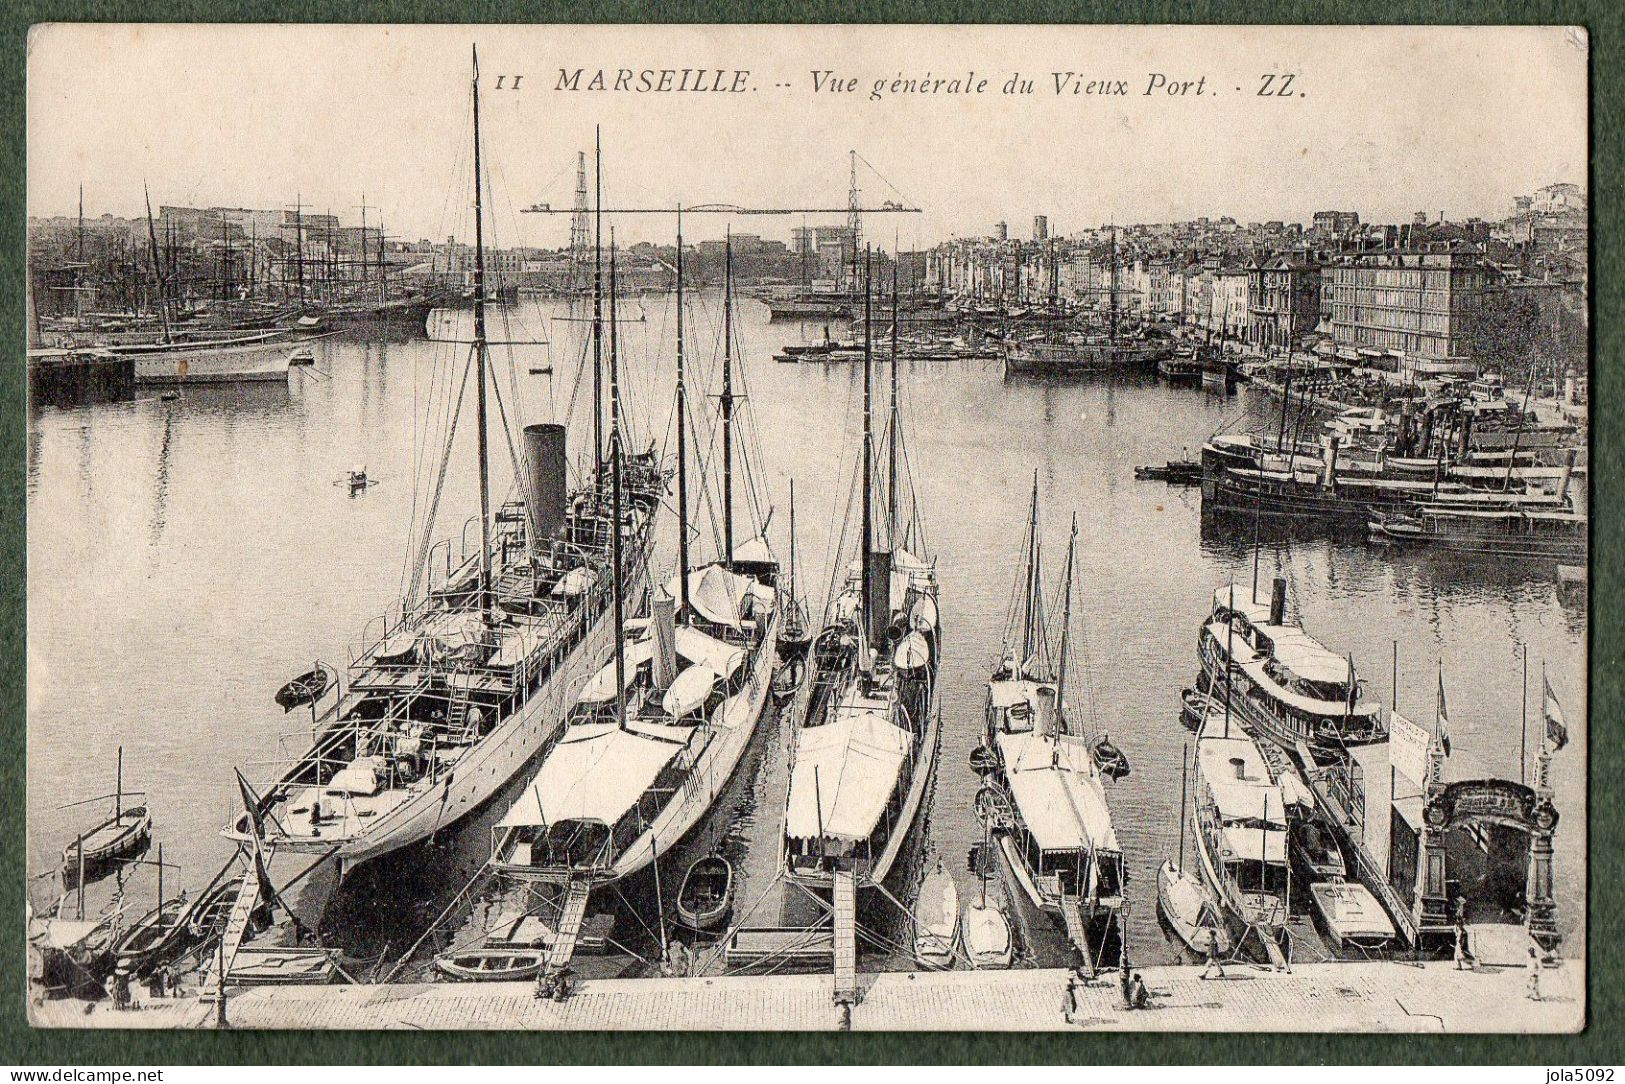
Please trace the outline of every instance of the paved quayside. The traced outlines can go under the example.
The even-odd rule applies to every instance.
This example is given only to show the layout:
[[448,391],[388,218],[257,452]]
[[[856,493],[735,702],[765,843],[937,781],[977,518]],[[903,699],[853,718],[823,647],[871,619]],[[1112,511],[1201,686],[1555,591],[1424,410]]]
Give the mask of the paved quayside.
[[[1270,1031],[1315,1029],[1340,1032],[1577,1032],[1584,1022],[1584,966],[1573,960],[1540,971],[1541,1001],[1529,1000],[1526,968],[1491,968],[1465,973],[1446,961],[1417,965],[1392,961],[1300,965],[1288,973],[1232,964],[1223,979],[1201,980],[1199,966],[1159,966],[1140,969],[1152,993],[1151,1008],[1125,1011],[1115,975],[1078,990],[1078,1008],[1070,1025],[1062,1014],[1068,971],[1054,969],[995,972],[889,973],[861,977],[862,997],[850,1014],[854,1030],[948,1030],[974,1019],[983,1027],[1007,1030],[1187,1030]],[[829,1030],[842,1027],[842,1011],[832,1003],[830,975],[598,980],[582,982],[567,1002],[537,1001],[531,983],[351,985],[260,987],[232,993],[227,1022],[236,1028],[430,1029],[637,1030]],[[140,1011],[115,1011],[103,1004],[63,1001],[31,1006],[38,1026],[212,1027],[215,1006],[184,998],[146,1003]]]

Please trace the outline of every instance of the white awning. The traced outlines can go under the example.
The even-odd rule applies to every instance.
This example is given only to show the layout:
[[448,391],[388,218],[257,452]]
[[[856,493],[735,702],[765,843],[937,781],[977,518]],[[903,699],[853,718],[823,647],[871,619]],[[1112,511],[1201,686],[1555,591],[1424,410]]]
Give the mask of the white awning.
[[[594,821],[614,825],[653,783],[660,772],[683,749],[683,742],[620,729],[612,723],[571,726],[499,824],[498,828],[543,827],[567,820]],[[674,728],[661,728],[675,736],[692,732]]]
[[1215,609],[1222,607],[1245,615],[1250,622],[1261,624],[1267,622],[1271,609],[1267,602],[1259,602],[1254,599],[1250,589],[1238,587],[1232,583],[1216,588],[1213,595],[1213,604]]
[[1228,783],[1209,780],[1208,785],[1217,805],[1221,817],[1227,822],[1257,822],[1286,827],[1285,799],[1273,784]]
[[737,545],[734,550],[734,562],[757,564],[777,564],[777,559],[766,539],[761,536],[755,536]]
[[[742,606],[755,581],[751,578],[731,572],[720,565],[712,564],[690,572],[688,578],[688,604],[691,609],[707,620],[736,629],[742,625]],[[673,576],[666,588],[674,598],[681,598],[681,582]]]
[[1312,682],[1328,684],[1345,684],[1351,675],[1351,668],[1348,659],[1333,652],[1296,626],[1266,626],[1265,631],[1274,642],[1274,657],[1299,677]]
[[1006,767],[1014,807],[1039,848],[1046,851],[1120,851],[1101,778],[1095,770],[1084,738],[1063,735],[1058,744],[1041,734],[1027,733],[1000,733],[997,739]]
[[1230,853],[1224,857],[1226,861],[1262,862],[1276,864],[1285,863],[1287,834],[1284,829],[1271,828],[1267,830],[1249,827],[1227,826],[1223,830],[1224,845]]
[[873,711],[843,714],[823,725],[802,728],[797,732],[785,831],[791,838],[816,839],[821,833],[828,838],[855,841],[869,838],[893,793],[910,747],[910,735]]
[[[692,627],[681,626],[676,629],[676,649],[679,656],[691,662],[708,668],[720,679],[730,678],[744,659],[744,649],[727,643]],[[577,699],[583,703],[604,703],[614,699],[616,692],[615,684],[616,662],[613,657],[588,682]],[[641,667],[653,659],[654,638],[646,634],[642,639],[630,643],[625,650],[625,680],[628,687],[633,683]]]
[[[577,700],[583,703],[604,703],[616,698],[616,683],[617,661],[613,657],[587,682]],[[626,686],[630,686],[636,677],[639,667],[652,659],[654,642],[650,639],[643,639],[628,645],[625,650],[624,675]]]
[[1010,679],[992,681],[988,683],[990,704],[995,709],[1007,709],[1019,704],[1036,705],[1040,688],[1054,689],[1054,685],[1025,680]]

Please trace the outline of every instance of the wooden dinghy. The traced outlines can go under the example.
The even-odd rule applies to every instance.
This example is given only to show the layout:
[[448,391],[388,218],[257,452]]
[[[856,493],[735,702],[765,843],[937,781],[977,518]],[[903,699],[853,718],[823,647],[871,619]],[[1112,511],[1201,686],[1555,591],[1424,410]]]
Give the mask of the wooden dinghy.
[[81,850],[87,879],[104,872],[114,863],[140,854],[150,842],[152,823],[150,812],[145,804],[118,810],[62,850],[62,871],[65,887],[77,887],[81,862]]
[[191,942],[183,919],[188,909],[188,901],[183,897],[175,897],[150,911],[129,928],[113,947],[117,970],[125,974],[144,975],[173,958]]
[[961,938],[965,953],[973,967],[979,969],[1003,969],[1011,967],[1014,957],[1014,940],[1010,923],[1003,909],[993,902],[974,899],[966,908],[961,925]]
[[1219,956],[1228,956],[1233,948],[1221,914],[1208,888],[1197,874],[1180,868],[1171,860],[1166,860],[1158,870],[1158,904],[1169,926],[1184,944],[1195,952],[1206,955],[1213,941]]
[[713,930],[721,924],[731,905],[734,889],[734,871],[730,861],[717,854],[709,854],[695,861],[687,870],[680,888],[676,906],[679,919],[683,925],[698,931]]
[[206,940],[223,929],[241,891],[241,880],[229,878],[219,882],[200,895],[184,915],[182,920],[188,936],[196,940]]
[[506,948],[479,947],[470,949],[445,953],[435,957],[433,966],[440,974],[457,981],[479,982],[520,981],[534,978],[539,974],[545,959],[545,951],[527,948]]
[[923,881],[913,910],[914,926],[914,956],[921,966],[936,969],[952,968],[960,911],[957,887],[940,860],[934,870]]
[[1008,830],[1014,826],[1014,812],[1012,803],[1008,794],[997,786],[985,784],[976,794],[973,805],[977,819],[994,831]]
[[1096,767],[1102,775],[1115,781],[1126,777],[1131,771],[1128,757],[1103,734],[1090,748],[1090,755]]
[[276,703],[287,713],[297,707],[317,701],[325,694],[332,680],[326,667],[318,666],[313,669],[299,675],[288,682],[277,691],[274,698]]

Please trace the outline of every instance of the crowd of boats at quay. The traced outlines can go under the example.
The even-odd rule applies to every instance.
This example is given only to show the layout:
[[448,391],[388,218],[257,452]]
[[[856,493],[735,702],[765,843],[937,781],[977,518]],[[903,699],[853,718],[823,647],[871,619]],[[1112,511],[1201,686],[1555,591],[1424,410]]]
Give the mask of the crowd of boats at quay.
[[[904,854],[922,830],[943,742],[941,669],[954,584],[941,582],[910,472],[901,382],[901,300],[894,282],[888,305],[865,257],[861,298],[862,438],[853,480],[857,522],[839,523],[834,595],[816,620],[803,601],[792,483],[785,561],[768,538],[773,505],[750,455],[750,407],[735,325],[731,249],[726,259],[718,388],[693,385],[680,258],[671,372],[676,449],[631,448],[617,333],[616,248],[595,243],[591,316],[591,449],[572,486],[566,427],[540,422],[498,441],[489,431],[488,395],[507,424],[488,333],[478,81],[473,83],[474,329],[460,378],[436,385],[452,397],[433,479],[445,477],[468,384],[474,383],[479,533],[459,548],[436,537],[437,481],[408,543],[406,593],[364,629],[343,668],[320,663],[276,692],[277,705],[298,715],[308,747],[266,779],[235,775],[242,807],[221,830],[236,851],[196,896],[166,894],[161,844],[151,909],[119,891],[102,911],[86,911],[86,886],[151,863],[152,805],[124,788],[122,753],[109,813],[62,850],[60,897],[29,920],[36,979],[49,992],[126,996],[130,984],[196,976],[201,997],[222,999],[230,986],[356,980],[356,966],[306,930],[285,901],[292,884],[326,862],[340,875],[442,833],[507,792],[481,871],[396,962],[376,961],[369,977],[387,982],[408,965],[435,927],[478,898],[489,904],[471,936],[432,952],[433,971],[451,981],[535,980],[538,995],[568,996],[575,953],[620,950],[612,920],[592,905],[652,869],[661,948],[673,928],[731,970],[814,964],[832,971],[837,1001],[857,998],[858,940],[885,944],[859,921],[859,900],[896,902],[918,967],[1012,967],[1022,955],[1011,904],[1047,915],[1082,971],[1129,967],[1123,912],[1135,888],[1113,819],[1112,787],[1133,770],[1129,756],[1079,704],[1073,609],[1084,564],[1074,517],[1058,584],[1047,582],[1038,480],[1012,553],[1013,592],[1001,656],[986,675],[985,721],[969,762],[979,780],[973,804],[984,830],[979,893],[966,902],[941,862],[920,877]],[[1154,897],[1168,928],[1194,955],[1287,962],[1297,882],[1329,943],[1355,952],[1434,951],[1450,922],[1428,908],[1407,909],[1350,824],[1355,753],[1389,742],[1391,717],[1367,697],[1352,663],[1289,619],[1285,580],[1260,602],[1257,585],[1220,584],[1192,615],[1198,682],[1168,701],[1193,732],[1180,773],[1179,848],[1159,864]],[[1442,508],[1516,507],[1531,515],[1540,474],[1516,439],[1493,488],[1476,488],[1471,399],[1407,403],[1372,464],[1349,453],[1388,424],[1338,417],[1337,435],[1309,442],[1283,422],[1276,444],[1218,437],[1203,451],[1203,493],[1257,517],[1295,509],[1296,488],[1332,510],[1372,492],[1417,492],[1388,473],[1428,464],[1427,501]],[[672,917],[658,901],[662,859],[698,835],[773,710],[790,728],[776,876],[820,903],[819,918],[805,930],[751,926],[732,860],[714,846],[682,870]],[[1548,864],[1531,878],[1522,925],[1548,950],[1556,947]],[[493,501],[488,449],[506,443],[515,461],[514,494]],[[1548,788],[1505,783],[1530,808],[1550,808]],[[676,516],[675,555],[656,553],[660,516]],[[270,868],[279,855],[300,856],[302,871],[277,883]],[[1566,458],[1554,505],[1569,499]]]

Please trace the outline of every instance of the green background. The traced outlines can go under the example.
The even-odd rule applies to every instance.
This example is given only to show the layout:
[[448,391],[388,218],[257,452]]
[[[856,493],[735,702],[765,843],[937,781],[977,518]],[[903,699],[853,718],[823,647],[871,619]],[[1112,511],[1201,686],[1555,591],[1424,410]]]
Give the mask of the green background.
[[1016,0],[814,3],[703,0],[658,4],[464,0],[352,0],[348,2],[24,2],[0,0],[0,205],[5,236],[0,248],[0,316],[8,345],[0,378],[0,698],[0,866],[0,1064],[54,1066],[266,1063],[857,1062],[1111,1063],[1382,1062],[1501,1063],[1568,1067],[1625,1062],[1621,1055],[1621,874],[1625,805],[1615,797],[1622,762],[1615,710],[1621,695],[1619,502],[1620,424],[1611,407],[1592,410],[1592,579],[1590,689],[1589,867],[1588,1024],[1582,1035],[1561,1037],[1106,1034],[908,1033],[904,1034],[184,1032],[34,1030],[26,1023],[23,914],[24,776],[25,706],[26,565],[24,500],[26,385],[23,343],[25,224],[25,70],[28,27],[46,21],[555,22],[1073,22],[1575,24],[1591,31],[1592,406],[1619,402],[1620,235],[1622,220],[1625,3],[1530,3],[1237,0],[1045,3]]

